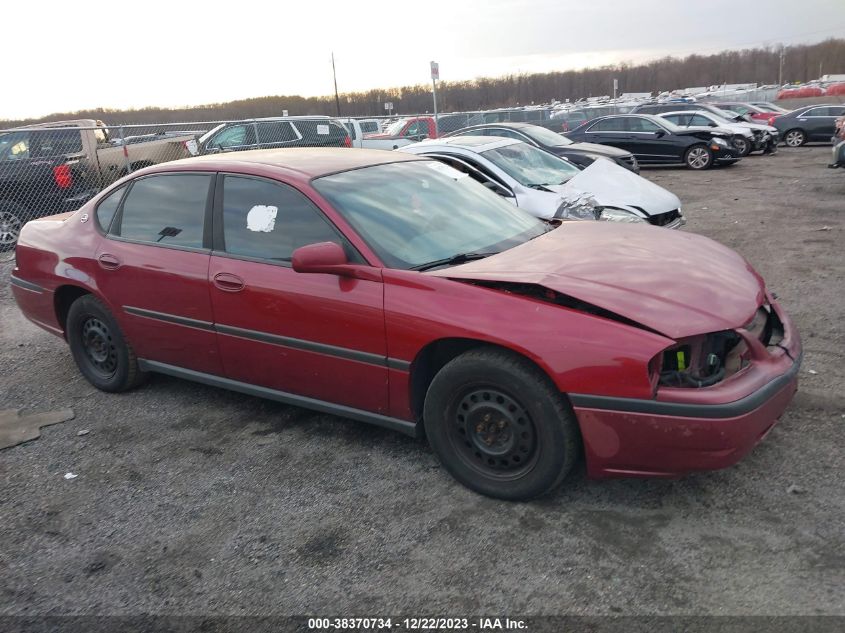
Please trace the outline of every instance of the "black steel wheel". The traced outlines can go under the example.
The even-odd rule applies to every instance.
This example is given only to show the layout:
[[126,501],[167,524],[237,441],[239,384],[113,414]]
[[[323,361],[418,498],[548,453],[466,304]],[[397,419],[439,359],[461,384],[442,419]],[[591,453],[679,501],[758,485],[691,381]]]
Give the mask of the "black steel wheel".
[[118,392],[130,389],[144,380],[145,374],[140,371],[134,351],[125,338],[117,322],[104,304],[91,295],[84,295],[76,300],[69,309],[66,324],[66,335],[74,359],[81,373],[93,385],[99,389],[110,392]]
[[462,354],[445,365],[434,377],[426,395],[424,406],[424,424],[429,443],[445,468],[460,482],[479,493],[502,499],[523,500],[543,495],[557,487],[573,466],[581,447],[580,433],[571,409],[548,377],[527,359],[506,350],[482,347]]

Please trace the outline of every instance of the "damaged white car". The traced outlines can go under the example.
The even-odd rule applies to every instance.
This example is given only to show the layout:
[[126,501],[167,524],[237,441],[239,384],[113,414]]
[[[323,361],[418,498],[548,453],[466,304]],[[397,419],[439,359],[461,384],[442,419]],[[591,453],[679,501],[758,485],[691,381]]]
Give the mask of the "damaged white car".
[[583,171],[566,160],[516,139],[482,136],[464,136],[425,141],[396,150],[436,159],[468,175],[534,216],[547,220],[560,219],[598,220],[648,224],[676,229],[685,223],[678,197],[665,189],[605,159],[598,159]]

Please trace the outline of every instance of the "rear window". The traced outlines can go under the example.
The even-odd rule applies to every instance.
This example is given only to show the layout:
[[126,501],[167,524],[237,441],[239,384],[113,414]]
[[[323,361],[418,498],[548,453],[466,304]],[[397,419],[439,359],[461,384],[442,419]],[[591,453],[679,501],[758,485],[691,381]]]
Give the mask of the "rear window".
[[49,158],[82,152],[81,133],[77,130],[51,129],[21,130],[0,135],[0,160],[19,160],[33,158]]

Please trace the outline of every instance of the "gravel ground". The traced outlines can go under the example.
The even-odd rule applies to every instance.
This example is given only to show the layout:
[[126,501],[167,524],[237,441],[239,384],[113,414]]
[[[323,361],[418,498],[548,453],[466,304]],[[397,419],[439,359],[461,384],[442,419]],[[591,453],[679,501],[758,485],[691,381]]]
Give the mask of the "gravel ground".
[[735,166],[698,173],[668,167],[644,171],[645,176],[681,195],[689,229],[735,247],[757,267],[799,325],[806,348],[799,395],[766,440],[735,468],[673,480],[589,481],[578,471],[553,498],[522,504],[497,502],[471,493],[449,478],[424,443],[366,425],[164,377],[122,396],[97,392],[79,376],[64,343],[23,320],[7,289],[11,263],[0,263],[0,409],[21,408],[27,413],[73,407],[76,419],[44,429],[40,439],[0,452],[0,615],[69,614],[469,614],[597,614],[845,615],[845,493],[842,450],[845,419],[845,370],[839,361],[845,346],[845,256],[841,247],[845,222],[845,172],[826,169],[828,146],[782,150],[775,157],[751,156]]

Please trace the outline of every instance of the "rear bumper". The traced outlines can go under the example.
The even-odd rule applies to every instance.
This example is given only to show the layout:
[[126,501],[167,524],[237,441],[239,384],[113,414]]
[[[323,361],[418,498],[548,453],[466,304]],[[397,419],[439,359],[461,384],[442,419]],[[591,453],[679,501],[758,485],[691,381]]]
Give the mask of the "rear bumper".
[[594,478],[630,476],[649,477],[676,477],[692,472],[725,468],[738,462],[762,440],[784,412],[796,392],[801,361],[801,343],[791,321],[777,308],[787,331],[782,343],[783,347],[769,354],[764,349],[752,365],[719,384],[701,389],[659,389],[656,399],[645,400],[569,394],[580,426],[585,448],[588,474]]

